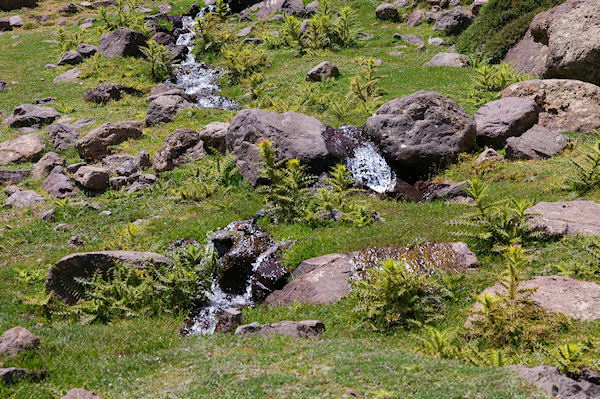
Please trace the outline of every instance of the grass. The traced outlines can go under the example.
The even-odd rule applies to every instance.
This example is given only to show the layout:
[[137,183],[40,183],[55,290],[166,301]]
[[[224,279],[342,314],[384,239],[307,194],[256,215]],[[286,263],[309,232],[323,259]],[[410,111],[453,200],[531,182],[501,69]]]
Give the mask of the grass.
[[[324,321],[328,329],[321,340],[241,338],[230,335],[182,338],[178,334],[181,316],[145,317],[92,326],[46,320],[31,314],[19,297],[43,292],[45,272],[55,261],[74,251],[66,242],[74,234],[86,243],[79,251],[103,250],[133,221],[142,220],[137,234],[122,243],[129,249],[164,253],[168,242],[185,237],[202,239],[207,232],[235,220],[252,217],[261,207],[261,195],[244,186],[199,202],[179,202],[168,191],[192,179],[192,167],[186,166],[161,175],[158,186],[142,193],[108,192],[93,198],[78,197],[112,212],[108,217],[87,206],[70,206],[53,223],[41,222],[35,212],[55,206],[51,201],[28,209],[3,209],[0,217],[0,332],[19,324],[42,337],[40,350],[0,361],[0,367],[14,366],[49,369],[50,376],[44,383],[0,386],[0,398],[58,398],[74,386],[98,391],[105,398],[196,398],[283,397],[306,398],[340,398],[352,391],[369,398],[512,398],[543,397],[501,368],[480,367],[424,355],[418,351],[418,331],[396,330],[384,335],[354,324],[349,317],[351,306],[348,300],[325,306],[296,305],[278,309],[259,307],[244,310],[245,321],[269,322],[318,318]],[[467,96],[473,74],[472,69],[421,68],[442,47],[419,52],[411,45],[401,49],[407,54],[397,57],[387,55],[397,44],[392,33],[416,33],[427,38],[435,34],[427,24],[412,29],[374,19],[375,1],[361,0],[350,3],[358,11],[361,31],[376,35],[358,47],[336,51],[320,50],[296,59],[292,49],[269,50],[270,64],[264,71],[264,92],[257,100],[240,100],[244,106],[260,106],[268,98],[279,100],[273,110],[293,109],[308,113],[335,127],[340,123],[327,109],[301,103],[305,92],[315,91],[339,101],[347,95],[350,78],[357,74],[359,57],[381,58],[381,102],[422,90],[435,90],[457,101],[472,115],[476,109]],[[44,64],[56,63],[61,53],[56,44],[46,43],[60,18],[54,11],[67,1],[47,0],[24,16],[26,20],[47,12],[52,17],[36,29],[5,32],[0,38],[0,79],[19,82],[0,94],[0,116],[7,117],[15,106],[48,96],[58,97],[56,108],[75,119],[92,118],[99,124],[112,121],[143,119],[147,105],[142,95],[99,106],[81,101],[83,92],[101,82],[128,84],[147,92],[152,87],[146,67],[139,61],[93,58],[82,65],[87,73],[81,83],[53,83],[51,79],[68,68],[44,70]],[[457,240],[447,222],[468,210],[465,206],[441,201],[422,203],[400,202],[365,196],[364,201],[387,220],[361,228],[341,224],[315,229],[299,224],[264,225],[276,238],[296,241],[284,258],[292,270],[304,259],[334,252],[345,252],[376,246]],[[574,198],[561,188],[572,158],[579,158],[589,137],[571,134],[574,146],[551,160],[504,162],[481,168],[473,164],[480,148],[462,157],[457,164],[430,177],[436,181],[462,181],[479,174],[490,185],[492,197],[553,201]],[[454,295],[445,318],[436,327],[460,330],[474,301],[473,296],[497,281],[503,270],[500,258],[469,242],[483,264],[475,273],[446,277]],[[235,113],[212,110],[187,110],[167,125],[144,129],[144,138],[116,146],[115,152],[134,154],[143,148],[154,155],[166,135],[181,127],[197,129],[213,121],[228,121]],[[586,242],[571,238],[536,244],[534,260],[525,272],[527,277],[558,272],[561,262],[591,262],[582,250]],[[545,351],[563,343],[581,341],[600,334],[600,323],[572,322],[541,350],[524,354],[522,362],[533,365],[549,359]],[[342,76],[334,81],[306,85],[303,75],[324,58],[339,66]],[[248,85],[223,86],[223,94],[239,100],[248,90]],[[0,124],[0,142],[22,133]],[[45,194],[40,182],[29,178],[21,186]],[[260,22],[256,32],[280,29],[279,23]],[[66,18],[71,31],[73,23],[93,14],[87,12]],[[72,149],[62,154],[70,164],[81,159]],[[96,28],[84,33],[91,44],[97,44],[98,33]],[[344,122],[362,125],[365,117],[353,116]],[[173,3],[176,10],[186,10],[191,1]],[[594,190],[586,198],[600,201],[600,190]],[[67,230],[53,231],[59,222],[72,225]],[[249,24],[227,21],[237,30]],[[31,168],[30,164],[8,166],[12,168]],[[0,203],[7,197],[0,191]],[[155,8],[159,2],[145,4]]]

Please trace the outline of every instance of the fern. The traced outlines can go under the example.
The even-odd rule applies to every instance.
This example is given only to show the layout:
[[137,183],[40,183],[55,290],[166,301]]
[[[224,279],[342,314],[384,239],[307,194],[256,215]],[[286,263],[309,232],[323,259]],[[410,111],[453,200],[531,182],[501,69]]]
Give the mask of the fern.
[[445,358],[450,358],[455,357],[458,350],[453,344],[452,346],[453,335],[451,331],[442,331],[430,326],[425,326],[426,337],[418,337],[418,338],[425,353],[430,354],[436,357]]
[[162,81],[171,75],[171,70],[170,51],[164,46],[159,44],[154,40],[149,40],[147,43],[147,47],[140,47],[141,51],[149,64],[151,77],[155,81]]
[[600,186],[600,138],[596,142],[584,156],[582,162],[571,160],[574,171],[571,176],[568,177],[567,182],[570,189],[580,194],[583,194],[595,188]]

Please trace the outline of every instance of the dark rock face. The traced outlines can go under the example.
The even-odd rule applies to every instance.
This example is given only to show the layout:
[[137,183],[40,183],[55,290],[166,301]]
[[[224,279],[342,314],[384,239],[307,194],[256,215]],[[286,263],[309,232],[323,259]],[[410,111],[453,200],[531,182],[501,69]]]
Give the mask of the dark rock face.
[[56,166],[50,173],[43,182],[43,186],[46,191],[53,196],[59,198],[63,198],[75,196],[77,191],[72,182],[63,172],[62,166]]
[[44,125],[49,124],[61,116],[57,111],[50,107],[41,106],[30,104],[22,104],[15,108],[12,116],[8,118],[5,122],[14,128],[29,127],[36,127],[38,128]]
[[563,399],[592,399],[600,397],[600,385],[595,384],[582,378],[578,381],[570,378],[560,372],[556,367],[548,366],[538,366],[530,368],[520,365],[507,367],[517,373],[521,379],[532,384],[551,396]]
[[102,54],[109,58],[132,56],[137,57],[143,55],[139,47],[146,47],[146,39],[143,34],[124,27],[120,27],[115,31],[101,35],[98,51]]
[[58,151],[63,151],[74,146],[80,135],[79,130],[67,124],[56,122],[48,127],[48,136],[54,148]]
[[33,8],[37,6],[37,0],[0,0],[0,10],[5,11],[9,11],[19,9],[25,7],[29,8]]
[[130,139],[138,139],[142,137],[142,122],[128,121],[126,122],[106,123],[90,131],[82,138],[77,141],[76,147],[80,155],[86,159],[100,159],[109,153],[108,146],[115,145]]
[[0,185],[16,185],[21,183],[31,172],[30,170],[0,170]]
[[456,7],[456,8],[448,10],[440,14],[437,19],[433,29],[437,31],[443,31],[450,35],[457,35],[467,29],[474,19],[474,16],[462,7]]
[[327,78],[334,78],[339,76],[339,71],[337,67],[328,61],[323,61],[308,72],[305,79],[313,82],[321,81]]
[[148,267],[159,264],[169,266],[173,263],[164,256],[156,253],[148,252],[122,251],[102,251],[98,252],[76,253],[63,258],[53,265],[48,274],[46,280],[46,289],[53,292],[68,303],[73,303],[77,301],[70,291],[71,287],[80,288],[73,278],[77,277],[89,278],[95,271],[106,271],[115,266],[116,262],[122,262],[133,267],[142,268]]
[[[238,13],[256,4],[262,2],[259,0],[230,0],[226,2],[229,6],[232,13]],[[198,13],[196,12],[193,16],[194,16]]]
[[189,162],[195,161],[205,156],[204,144],[200,137],[199,133],[190,129],[179,129],[167,136],[163,142],[160,148],[154,157],[154,162],[153,169],[158,172],[168,171]]
[[487,146],[501,147],[505,145],[507,138],[521,135],[538,121],[538,113],[537,104],[533,99],[512,97],[508,97],[485,104],[479,109],[474,116],[477,130],[477,140],[480,145]]
[[533,231],[540,231],[549,237],[580,234],[583,235],[600,235],[600,204],[593,201],[582,199],[574,201],[548,202],[541,202],[530,208],[526,212],[532,216],[529,217],[530,227]]
[[511,137],[507,139],[506,146],[506,154],[508,158],[515,159],[542,159],[549,158],[558,154],[565,149],[570,141],[568,137],[558,132],[538,125],[535,125],[520,137]]
[[305,320],[300,322],[292,321],[285,321],[269,324],[261,325],[255,322],[250,324],[241,326],[236,329],[235,334],[243,336],[261,336],[265,337],[280,336],[285,336],[297,338],[309,338],[319,336],[325,329],[324,323],[318,320]]
[[457,103],[435,92],[420,91],[412,95],[392,100],[381,106],[374,115],[366,120],[364,131],[365,135],[378,145],[384,157],[400,176],[417,177],[428,173],[437,167],[443,166],[454,160],[460,152],[468,151],[475,142],[476,134],[475,124],[473,120]]
[[31,381],[40,381],[46,378],[47,374],[48,374],[46,370],[31,370],[20,368],[11,367],[9,368],[0,368],[0,381],[2,381],[8,385],[16,383],[20,381],[26,380]]
[[12,357],[22,352],[37,348],[40,342],[39,338],[23,327],[18,326],[4,332],[0,338],[0,356]]
[[18,137],[12,140],[0,143],[0,165],[6,165],[12,163],[26,162],[36,160],[43,154],[44,148],[42,141],[37,134],[33,133]]
[[85,101],[98,103],[99,104],[106,103],[112,100],[116,101],[120,100],[123,94],[138,95],[142,93],[138,90],[128,86],[111,84],[102,84],[97,87],[92,89],[91,89],[84,93],[83,97]]

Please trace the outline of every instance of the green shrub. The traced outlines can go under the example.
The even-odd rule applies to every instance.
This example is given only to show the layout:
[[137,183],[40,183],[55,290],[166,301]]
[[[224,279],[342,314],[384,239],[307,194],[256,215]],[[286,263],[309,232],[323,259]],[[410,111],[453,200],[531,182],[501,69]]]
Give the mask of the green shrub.
[[409,327],[429,322],[441,316],[445,309],[442,298],[449,294],[436,281],[432,276],[411,272],[405,262],[399,262],[392,260],[387,260],[378,268],[373,268],[368,271],[364,279],[352,281],[352,292],[351,296],[356,302],[353,312],[357,318],[370,324],[374,330],[388,330],[396,326]]
[[268,55],[263,49],[253,47],[249,45],[236,42],[226,44],[222,50],[223,60],[220,64],[227,69],[229,79],[230,83],[235,84],[239,83],[241,79],[247,78],[256,73],[268,64]]
[[456,357],[458,354],[458,348],[454,345],[452,343],[454,336],[452,332],[447,330],[441,331],[434,327],[426,326],[425,331],[425,337],[418,337],[420,343],[420,347],[423,352],[432,356],[446,359]]
[[568,177],[567,182],[569,188],[574,191],[580,194],[583,194],[595,188],[600,186],[600,139],[597,139],[596,143],[584,154],[583,162],[572,161],[574,168],[574,172]]
[[197,19],[198,23],[194,28],[196,35],[194,50],[197,56],[208,53],[208,54],[219,55],[223,47],[227,44],[235,40],[235,35],[232,29],[231,29],[217,16],[215,14],[209,13],[202,19]]
[[59,27],[54,35],[55,40],[57,40],[59,46],[62,51],[67,51],[76,49],[79,44],[82,40],[82,35],[80,31],[68,31],[61,27]]
[[149,29],[145,24],[144,14],[139,11],[136,2],[133,0],[117,0],[114,12],[110,12],[104,7],[99,8],[99,19],[103,24],[105,29],[112,31],[117,29],[120,27],[125,27],[140,32],[149,37],[150,31]]
[[171,55],[168,48],[159,44],[154,40],[149,40],[145,48],[140,48],[149,65],[150,70],[150,74],[153,80],[157,82],[163,81],[171,75],[171,63],[170,59]]
[[486,103],[500,98],[501,91],[510,85],[517,82],[527,80],[532,77],[524,74],[517,73],[510,64],[503,63],[498,66],[488,64],[484,62],[477,67],[474,67],[475,75],[473,79],[473,86],[469,93],[471,102],[478,106],[480,106]]
[[482,50],[494,62],[499,62],[510,48],[520,40],[527,30],[534,16],[541,12],[563,3],[565,0],[490,0],[481,10],[479,15],[467,30],[462,33],[457,42],[457,50],[465,54],[472,53]]

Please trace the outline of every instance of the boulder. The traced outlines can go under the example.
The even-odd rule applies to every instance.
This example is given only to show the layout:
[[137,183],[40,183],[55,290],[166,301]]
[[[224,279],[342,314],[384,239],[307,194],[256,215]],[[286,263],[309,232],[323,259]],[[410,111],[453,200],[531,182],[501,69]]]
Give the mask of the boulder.
[[0,170],[0,186],[5,185],[16,185],[21,183],[31,172],[31,170]]
[[190,129],[179,129],[167,136],[163,142],[160,148],[154,157],[154,163],[153,167],[155,171],[160,172],[168,171],[186,163],[198,160],[206,155],[203,142],[200,138],[199,133]]
[[156,253],[148,252],[124,251],[100,251],[98,252],[75,253],[64,257],[51,267],[46,278],[46,288],[48,292],[52,291],[58,296],[68,303],[74,303],[79,299],[72,295],[74,289],[76,293],[82,287],[75,281],[75,277],[88,278],[98,271],[106,271],[114,267],[118,261],[136,268],[141,269],[155,265],[171,266],[172,262],[164,256]]
[[85,43],[80,43],[77,48],[77,52],[84,58],[88,58],[93,56],[94,55],[98,52],[98,47],[96,46]]
[[76,147],[82,158],[89,159],[100,159],[109,153],[108,146],[116,145],[130,139],[138,139],[142,137],[142,123],[135,121],[125,121],[127,122],[106,123],[90,131],[82,138],[77,141]]
[[381,20],[388,21],[397,22],[400,20],[400,16],[397,7],[392,4],[384,2],[377,7],[375,11],[376,17]]
[[419,25],[425,21],[425,10],[420,9],[413,11],[409,16],[405,24],[409,27],[414,27],[418,25]]
[[242,322],[242,313],[239,309],[235,308],[227,308],[221,309],[218,313],[218,321],[216,326],[215,331],[226,333],[233,332]]
[[29,127],[34,127],[38,128],[44,125],[49,124],[61,116],[57,111],[50,107],[41,106],[32,104],[23,104],[16,107],[13,112],[13,115],[4,121],[14,128]]
[[519,136],[532,127],[538,120],[538,110],[536,102],[532,99],[528,98],[510,97],[506,97],[501,99],[493,101],[484,105],[476,112],[474,117],[477,131],[477,141],[480,145],[485,146],[503,147],[506,143],[507,138],[515,136]]
[[438,31],[442,31],[450,35],[458,35],[468,28],[474,19],[474,15],[468,12],[462,7],[457,7],[443,12],[438,16],[434,25],[433,30]]
[[392,36],[396,39],[398,39],[411,44],[419,46],[424,44],[424,42],[425,42],[423,37],[412,34],[400,34],[396,33]]
[[105,169],[86,165],[79,168],[75,174],[74,174],[73,178],[78,184],[84,188],[95,191],[102,191],[108,188],[109,180],[109,172]]
[[97,393],[79,388],[74,388],[70,390],[69,390],[66,395],[61,398],[62,399],[101,399],[101,398]]
[[545,80],[531,80],[516,83],[503,90],[502,97],[517,97],[533,99],[537,104],[540,111],[538,124],[544,127],[560,131],[579,131],[588,133],[600,127],[600,87],[590,83],[575,80],[557,79],[547,79]]
[[177,114],[183,110],[196,106],[180,95],[161,95],[154,99],[150,104],[146,114],[145,122],[147,126],[154,126],[172,121]]
[[37,5],[37,0],[0,0],[0,10],[5,11],[9,11],[19,9],[24,7],[31,8],[35,8]]
[[9,17],[9,20],[10,26],[15,27],[21,27],[24,25],[24,21],[22,17],[17,15],[16,15]]
[[511,137],[506,140],[506,154],[509,159],[542,159],[549,158],[558,154],[566,148],[570,141],[568,137],[558,132],[538,125],[535,125],[519,137]]
[[548,366],[536,366],[531,368],[521,365],[514,365],[507,368],[513,371],[523,380],[532,384],[550,396],[565,399],[594,399],[600,397],[600,385],[592,383],[583,379],[575,380],[561,373],[556,367]]
[[306,81],[316,82],[321,81],[327,78],[334,78],[340,75],[338,68],[334,65],[327,61],[323,61],[308,72],[305,78]]
[[[10,19],[7,17],[4,17],[0,18],[0,32],[13,30],[12,29],[12,27],[10,24]],[[4,90],[6,88],[1,88],[0,91]]]
[[62,166],[66,164],[65,159],[53,152],[48,152],[35,164],[32,170],[32,176],[36,179],[41,179],[47,176],[51,172],[54,167],[59,165]]
[[76,189],[73,185],[72,181],[64,174],[62,166],[57,166],[52,170],[43,182],[43,186],[46,191],[51,195],[58,198],[64,198],[71,197],[76,195]]
[[304,5],[302,0],[265,0],[261,2],[256,15],[258,19],[265,20],[269,18],[273,14],[279,12],[300,17],[305,16],[305,12]]
[[319,336],[325,329],[324,323],[318,320],[306,320],[298,322],[292,321],[283,321],[275,323],[262,325],[256,322],[246,325],[239,326],[235,331],[235,335],[244,336],[259,336],[263,337],[284,336],[296,338],[310,338]]
[[84,93],[83,97],[85,101],[92,102],[100,104],[106,103],[112,100],[116,101],[120,100],[123,94],[137,95],[142,93],[138,90],[131,87],[122,85],[114,84],[110,84],[104,83],[94,88],[89,90]]
[[429,173],[435,168],[443,166],[456,159],[458,154],[469,150],[474,144],[476,137],[475,123],[460,105],[436,92],[420,91],[409,96],[392,100],[381,106],[374,115],[368,118],[365,123],[364,130],[365,135],[378,145],[383,156],[394,169],[400,174],[412,177],[416,177]]
[[0,381],[7,385],[13,384],[25,380],[37,382],[43,380],[48,374],[46,370],[31,370],[20,368],[11,367],[9,368],[0,368]]
[[76,82],[78,79],[79,74],[81,73],[81,69],[79,68],[72,68],[61,74],[55,78],[54,77],[53,82]]
[[66,123],[56,122],[48,126],[48,137],[54,148],[58,151],[63,151],[76,145],[76,143],[80,135],[80,131],[76,128]]
[[468,9],[474,16],[478,16],[480,11],[483,7],[490,0],[474,0],[468,8]]
[[80,53],[74,50],[70,50],[62,54],[59,60],[58,64],[59,66],[64,65],[75,65],[80,64],[83,60],[83,58]]
[[223,154],[225,154],[227,150],[226,141],[226,136],[229,125],[229,123],[219,122],[211,122],[205,126],[200,130],[199,135],[200,140],[204,143],[204,147],[206,151],[210,152],[214,149]]
[[22,352],[37,348],[40,342],[39,338],[23,327],[17,326],[4,332],[2,336],[0,336],[0,356],[12,357]]
[[427,44],[430,46],[442,46],[447,44],[445,40],[441,38],[438,37],[428,38]]
[[539,231],[550,237],[569,235],[600,235],[600,204],[593,201],[583,199],[579,199],[575,201],[541,202],[528,209],[530,228],[534,231]]
[[328,171],[330,167],[336,163],[336,159],[332,156],[325,139],[328,127],[315,118],[295,112],[287,112],[282,114],[256,109],[248,109],[239,112],[231,121],[226,135],[227,149],[235,155],[238,169],[245,179],[255,185],[259,179],[257,163],[261,160],[257,144],[262,140],[268,139],[272,140],[277,151],[278,159],[285,159],[298,158],[303,165],[308,165],[310,173],[317,174]]
[[24,190],[19,188],[15,186],[9,186],[3,191],[9,196],[6,200],[6,205],[11,206],[18,207],[22,207],[31,206],[44,201],[44,197],[43,197],[32,190]]
[[489,148],[488,148],[482,152],[478,157],[475,162],[476,166],[484,163],[488,163],[499,162],[504,160],[504,157],[493,149]]
[[446,52],[440,52],[435,55],[430,61],[426,62],[423,66],[446,66],[453,67],[464,68],[469,66],[469,62],[467,57],[461,54]]
[[5,165],[12,163],[29,162],[38,159],[43,154],[44,148],[42,141],[37,134],[33,133],[17,137],[12,140],[0,143],[0,165]]
[[79,7],[75,4],[74,3],[70,3],[65,6],[59,8],[58,11],[59,13],[66,14],[74,14],[78,12],[79,11]]
[[505,63],[510,63],[516,71],[534,76],[542,76],[546,69],[545,67],[548,56],[548,47],[534,39],[530,29],[529,29],[521,40],[506,53],[504,60]]
[[[8,90],[10,88],[10,84],[8,82],[1,80],[0,81],[0,92],[6,90]],[[0,30],[2,30],[1,27]]]
[[99,52],[108,58],[132,56],[137,57],[143,56],[140,47],[146,47],[146,38],[142,33],[123,27],[121,27],[112,32],[103,34],[100,39],[98,51]]

